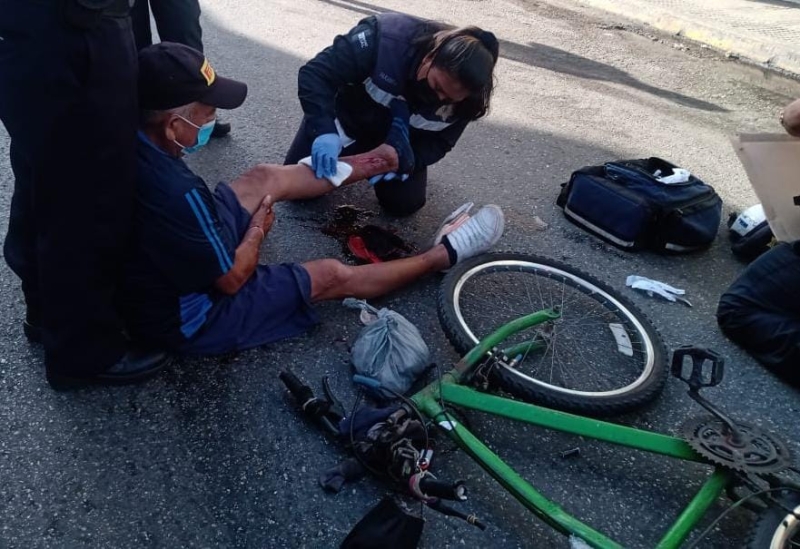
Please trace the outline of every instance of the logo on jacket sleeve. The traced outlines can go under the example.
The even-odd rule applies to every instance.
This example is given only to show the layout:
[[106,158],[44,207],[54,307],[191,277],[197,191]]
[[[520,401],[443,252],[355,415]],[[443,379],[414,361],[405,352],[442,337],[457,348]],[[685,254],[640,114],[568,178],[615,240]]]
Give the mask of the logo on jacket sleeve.
[[381,71],[378,75],[379,79],[389,84],[393,85],[397,85],[397,83],[396,79],[385,72]]
[[215,72],[213,68],[210,64],[207,59],[204,59],[203,63],[199,71],[206,81],[208,86],[211,86],[215,79]]

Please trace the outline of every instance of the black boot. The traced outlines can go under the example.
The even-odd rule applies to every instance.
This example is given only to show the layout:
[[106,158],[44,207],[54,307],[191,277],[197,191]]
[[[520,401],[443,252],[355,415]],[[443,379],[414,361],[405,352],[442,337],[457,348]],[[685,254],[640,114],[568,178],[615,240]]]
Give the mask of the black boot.
[[90,384],[111,385],[122,385],[136,383],[153,377],[169,363],[169,355],[163,352],[138,349],[130,349],[117,362],[101,373],[74,376],[52,372],[49,368],[47,372],[47,379],[53,389],[62,390]]
[[212,138],[219,138],[227,136],[231,130],[231,123],[222,122],[218,117],[213,128],[211,135]]

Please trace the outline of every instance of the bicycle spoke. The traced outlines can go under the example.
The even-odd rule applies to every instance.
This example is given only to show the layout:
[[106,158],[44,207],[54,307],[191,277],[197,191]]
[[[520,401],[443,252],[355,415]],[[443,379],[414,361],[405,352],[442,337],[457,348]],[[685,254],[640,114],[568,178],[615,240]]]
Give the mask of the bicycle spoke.
[[[462,290],[461,298],[465,308],[461,311],[467,323],[485,335],[503,324],[533,312],[558,306],[561,318],[516,335],[507,345],[544,343],[544,348],[532,356],[532,345],[524,351],[517,369],[548,384],[578,390],[601,387],[612,390],[622,382],[635,381],[645,357],[645,346],[638,335],[628,327],[628,322],[605,299],[599,298],[594,290],[581,287],[565,277],[556,277],[516,268],[483,271]],[[630,354],[622,352],[618,338],[611,328],[612,324],[622,326],[627,338],[624,349],[629,349]],[[614,360],[614,368],[609,368],[605,362]]]

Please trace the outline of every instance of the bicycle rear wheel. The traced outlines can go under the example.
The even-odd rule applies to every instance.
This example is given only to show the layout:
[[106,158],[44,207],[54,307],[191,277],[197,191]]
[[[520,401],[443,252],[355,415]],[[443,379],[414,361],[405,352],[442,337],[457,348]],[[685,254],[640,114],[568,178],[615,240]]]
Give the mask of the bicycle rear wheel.
[[504,344],[504,348],[514,347],[523,358],[515,368],[495,368],[492,375],[502,389],[524,400],[582,414],[606,415],[628,411],[650,402],[660,393],[666,378],[666,352],[659,336],[646,317],[625,298],[592,276],[556,261],[527,254],[493,253],[470,259],[456,266],[444,277],[438,300],[439,316],[448,339],[461,354],[466,353],[481,339],[508,322],[535,311],[558,306],[561,318],[519,333]]
[[749,549],[800,549],[800,494],[791,492],[780,498],[781,503],[794,511],[789,513],[785,510],[777,507],[770,507],[761,513],[752,531],[748,544]]

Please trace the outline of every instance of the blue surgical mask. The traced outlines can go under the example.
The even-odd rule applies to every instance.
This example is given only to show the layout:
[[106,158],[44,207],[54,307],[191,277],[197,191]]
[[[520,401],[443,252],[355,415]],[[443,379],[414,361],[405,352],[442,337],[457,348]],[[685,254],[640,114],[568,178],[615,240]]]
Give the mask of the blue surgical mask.
[[184,146],[176,140],[173,141],[182,148],[181,151],[185,154],[190,154],[195,152],[208,143],[216,122],[216,118],[200,126],[197,125],[180,115],[176,115],[182,120],[198,129],[198,132],[195,144],[190,146]]

